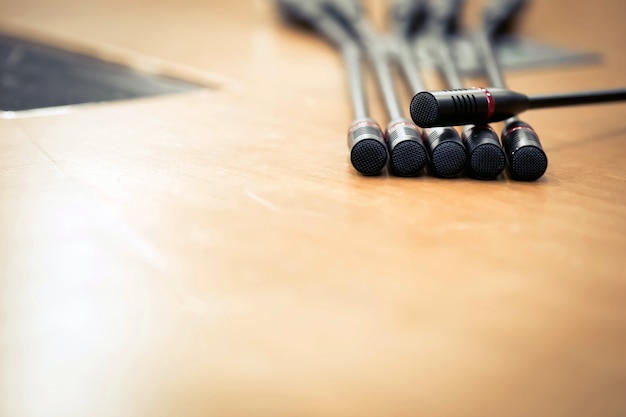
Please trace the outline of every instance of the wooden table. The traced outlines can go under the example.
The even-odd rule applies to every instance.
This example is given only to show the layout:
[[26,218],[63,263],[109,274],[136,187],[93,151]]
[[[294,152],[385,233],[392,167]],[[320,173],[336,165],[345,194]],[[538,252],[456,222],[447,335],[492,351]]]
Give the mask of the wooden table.
[[[0,415],[6,417],[151,416],[626,416],[626,106],[614,105],[533,112],[525,117],[540,134],[550,161],[548,172],[539,182],[374,178],[359,177],[349,165],[344,138],[350,115],[340,59],[330,47],[314,37],[281,26],[269,1],[149,0],[5,0],[0,3],[0,30],[137,66],[202,80],[212,87],[192,94],[77,107],[70,113],[0,121]],[[624,4],[622,0],[573,1],[536,2],[521,28],[527,36],[568,47],[603,53],[602,64],[511,73],[511,87],[527,93],[626,86]],[[380,15],[385,3],[377,0],[370,9]],[[374,107],[376,118],[385,123],[379,106]]]

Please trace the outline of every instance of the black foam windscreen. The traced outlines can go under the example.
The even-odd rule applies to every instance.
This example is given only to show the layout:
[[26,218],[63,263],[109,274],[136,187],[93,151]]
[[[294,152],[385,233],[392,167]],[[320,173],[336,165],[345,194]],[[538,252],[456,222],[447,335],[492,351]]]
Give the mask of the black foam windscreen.
[[470,155],[469,162],[469,168],[473,175],[480,179],[492,179],[498,177],[506,167],[506,160],[505,155],[501,147],[490,143],[477,146]]
[[540,178],[546,172],[548,163],[546,154],[542,149],[535,146],[524,146],[513,153],[510,159],[510,171],[513,178],[519,181],[534,181]]
[[391,164],[393,172],[397,175],[404,176],[413,176],[419,173],[427,162],[427,155],[424,146],[415,141],[408,140],[400,143],[391,151]]
[[364,139],[355,144],[350,153],[351,162],[356,170],[365,175],[376,175],[380,173],[386,165],[387,159],[387,151],[385,145],[378,141],[373,139]]
[[460,144],[456,142],[451,142],[443,142],[434,148],[432,154],[432,165],[435,173],[440,176],[445,177],[453,177],[459,175],[465,166],[466,164],[466,153],[464,147]]
[[390,164],[392,173],[401,176],[413,176],[419,174],[427,161],[427,153],[421,138],[421,134],[416,126],[408,120],[403,118],[392,121],[389,125],[385,134],[386,141],[390,152]]
[[495,131],[488,126],[467,126],[463,133],[463,139],[467,149],[469,160],[469,170],[470,174],[479,179],[491,179],[495,178],[502,173],[506,166],[506,158],[504,150]]
[[410,113],[415,123],[419,126],[430,126],[438,120],[438,104],[436,98],[431,93],[423,92],[414,96],[410,104]]
[[433,174],[442,177],[450,178],[459,175],[465,167],[467,160],[467,153],[464,145],[455,129],[447,127],[439,127],[441,128],[428,129],[423,131],[423,139],[430,156],[430,167]]
[[547,170],[548,160],[537,134],[526,122],[515,120],[504,127],[502,139],[509,165],[509,171],[512,178],[519,181],[534,181],[542,177]]

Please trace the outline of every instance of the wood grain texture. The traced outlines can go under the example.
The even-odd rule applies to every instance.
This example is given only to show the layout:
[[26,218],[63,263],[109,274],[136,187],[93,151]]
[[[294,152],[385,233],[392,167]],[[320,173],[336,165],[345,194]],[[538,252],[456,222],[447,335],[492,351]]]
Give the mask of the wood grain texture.
[[[135,65],[192,73],[213,87],[191,94],[79,107],[64,115],[0,121],[0,417],[159,416],[622,416],[626,414],[626,193],[626,106],[613,105],[532,112],[524,117],[540,133],[550,160],[547,175],[537,182],[378,178],[363,178],[352,171],[346,154],[345,133],[350,116],[340,59],[323,41],[280,25],[269,1],[151,1],[6,0],[0,3],[0,29]],[[536,2],[521,28],[527,36],[604,54],[599,65],[514,73],[509,78],[512,88],[529,93],[626,85],[622,0],[575,1]],[[382,0],[371,4],[381,23]],[[379,104],[373,105],[376,118],[385,123]]]

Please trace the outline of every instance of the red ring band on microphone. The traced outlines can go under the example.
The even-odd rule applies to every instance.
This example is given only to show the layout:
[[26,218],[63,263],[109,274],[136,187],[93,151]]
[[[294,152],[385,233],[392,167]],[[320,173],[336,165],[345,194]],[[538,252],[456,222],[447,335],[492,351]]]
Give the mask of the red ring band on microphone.
[[393,125],[388,126],[387,131],[391,130],[398,126],[403,126],[416,127],[414,123],[411,123],[407,121],[398,121],[398,122],[391,124]]
[[385,142],[389,143],[389,131],[390,131],[398,126],[411,126],[412,124],[406,121],[399,121],[395,123],[387,127],[387,128],[384,133],[384,138]]
[[536,134],[534,130],[532,128],[525,126],[516,126],[509,129],[504,133],[503,137],[509,136],[509,135],[518,130],[526,130],[532,132]]
[[351,126],[349,130],[349,134],[353,131],[360,127],[365,126],[371,126],[380,130],[381,130],[380,126],[375,122],[374,121],[366,120],[361,120]]
[[432,131],[434,129],[428,128],[424,128],[426,129],[422,129],[421,138],[424,142],[426,141],[429,135]]
[[495,112],[495,103],[494,99],[492,95],[487,89],[481,88],[487,100],[488,106],[487,119],[491,119]]

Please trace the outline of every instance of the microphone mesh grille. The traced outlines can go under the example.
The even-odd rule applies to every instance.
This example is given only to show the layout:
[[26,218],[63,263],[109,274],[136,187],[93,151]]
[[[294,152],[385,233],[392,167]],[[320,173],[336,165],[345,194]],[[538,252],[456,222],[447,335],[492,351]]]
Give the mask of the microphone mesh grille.
[[437,145],[432,152],[432,167],[435,174],[444,177],[454,177],[461,173],[461,172],[465,166],[467,158],[465,148],[462,143],[455,141],[444,141]]
[[350,156],[352,164],[356,170],[365,175],[376,175],[380,173],[384,167],[387,161],[387,153],[386,146],[382,143],[373,139],[365,139],[356,143],[352,149]]
[[534,146],[524,146],[524,147],[517,149],[512,155],[510,159],[510,169],[512,177],[516,180],[523,181],[534,181],[540,178],[545,173],[548,163],[546,153],[541,149]]
[[490,179],[495,178],[502,173],[506,164],[506,160],[504,152],[502,148],[492,143],[488,143],[477,146],[471,154],[470,159],[470,169],[477,178],[484,179]]
[[422,144],[413,140],[407,140],[400,143],[394,147],[391,153],[391,163],[394,173],[401,176],[410,176],[417,175],[426,163],[427,159],[426,150]]
[[435,97],[431,93],[425,92],[420,92],[413,97],[410,107],[410,113],[413,120],[419,127],[428,127],[433,125],[438,119],[438,103]]

